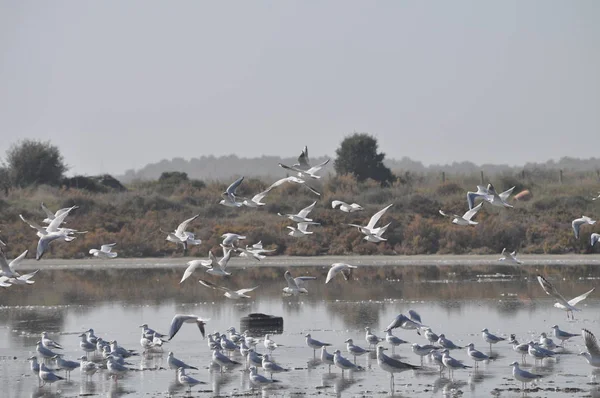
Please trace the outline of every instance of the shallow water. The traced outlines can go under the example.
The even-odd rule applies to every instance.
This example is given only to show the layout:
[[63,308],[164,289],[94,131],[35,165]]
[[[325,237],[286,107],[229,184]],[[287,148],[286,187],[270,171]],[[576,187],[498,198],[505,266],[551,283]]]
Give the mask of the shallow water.
[[[285,286],[282,267],[254,266],[240,267],[227,279],[213,277],[199,271],[180,285],[182,267],[120,269],[112,267],[46,269],[39,273],[34,286],[14,286],[0,291],[0,376],[4,382],[3,397],[57,396],[185,396],[185,389],[175,383],[175,372],[167,369],[167,353],[172,350],[176,356],[201,370],[187,373],[209,384],[193,388],[192,396],[248,394],[250,390],[247,374],[237,367],[222,374],[210,367],[210,350],[194,325],[185,325],[173,340],[165,345],[165,352],[130,358],[133,370],[116,383],[101,373],[95,375],[92,382],[83,382],[78,371],[73,372],[70,382],[61,382],[39,389],[37,380],[30,372],[26,358],[35,353],[35,343],[43,329],[63,345],[66,358],[75,359],[83,353],[79,348],[77,334],[91,327],[104,339],[115,339],[126,348],[139,349],[140,324],[145,323],[166,334],[174,313],[192,313],[210,319],[206,332],[223,331],[232,325],[239,329],[241,317],[253,312],[281,315],[284,319],[284,331],[272,338],[283,346],[274,351],[274,360],[292,371],[274,376],[281,381],[262,393],[271,396],[311,395],[366,396],[385,396],[390,394],[389,374],[378,368],[375,357],[358,357],[357,362],[366,370],[343,375],[336,367],[330,371],[313,358],[313,352],[305,344],[304,333],[311,332],[314,338],[332,343],[346,356],[344,340],[352,337],[357,345],[364,346],[364,326],[370,326],[379,336],[397,314],[413,309],[420,313],[424,323],[461,345],[473,342],[478,349],[489,352],[479,333],[483,327],[506,338],[514,332],[520,341],[534,339],[555,324],[568,331],[579,332],[583,326],[598,335],[600,301],[593,294],[582,303],[574,321],[567,321],[565,313],[555,308],[535,279],[536,272],[549,275],[558,290],[568,299],[593,288],[600,273],[595,267],[526,266],[518,268],[503,265],[465,266],[456,264],[433,266],[394,266],[362,267],[355,271],[351,281],[345,282],[342,277],[327,285],[323,283],[327,267],[307,266],[291,269],[294,275],[314,275],[320,279],[308,285],[309,296],[283,297],[280,290]],[[422,370],[395,374],[395,396],[417,397],[446,396],[480,397],[484,396],[521,397],[520,383],[512,379],[509,363],[520,358],[508,343],[501,342],[492,348],[497,358],[477,370],[455,370],[453,381],[439,375],[434,364],[427,362]],[[525,394],[532,397],[600,396],[592,368],[577,353],[584,350],[583,340],[577,337],[556,360],[545,360],[542,365],[534,366],[528,357],[527,368],[545,376],[535,389]],[[260,285],[249,302],[232,301],[198,284],[199,276],[235,289]],[[419,359],[406,344],[395,349],[404,361],[419,365]],[[423,344],[428,342],[413,331],[396,329],[395,334],[406,340]],[[455,350],[451,355],[471,366],[465,350]]]

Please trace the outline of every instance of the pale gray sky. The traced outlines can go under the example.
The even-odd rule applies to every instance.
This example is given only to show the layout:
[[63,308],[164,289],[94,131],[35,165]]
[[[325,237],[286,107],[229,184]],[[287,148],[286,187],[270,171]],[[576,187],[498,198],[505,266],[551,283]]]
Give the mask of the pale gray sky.
[[374,133],[387,157],[398,158],[406,155],[425,164],[464,161],[519,164],[564,156],[596,157],[600,125],[600,1],[480,1],[316,1],[58,1],[0,0],[0,156],[21,137],[48,140],[59,147],[74,173],[92,174],[101,172],[118,173],[166,158],[234,154],[246,157],[269,155],[295,156],[306,143],[312,156],[333,154],[344,136],[354,131]]

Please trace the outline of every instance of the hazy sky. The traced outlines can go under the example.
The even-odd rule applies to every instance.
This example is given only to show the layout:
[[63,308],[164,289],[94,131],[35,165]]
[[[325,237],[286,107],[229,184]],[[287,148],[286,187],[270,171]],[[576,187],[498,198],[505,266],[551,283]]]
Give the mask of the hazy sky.
[[11,144],[22,138],[49,140],[60,148],[73,173],[119,173],[167,158],[233,154],[246,157],[265,155],[296,156],[306,143],[312,156],[333,155],[343,137],[354,131],[373,133],[389,158],[408,156],[425,164],[463,161],[520,164],[565,156],[597,157],[600,125],[600,1],[480,1],[279,1],[28,1],[0,0],[0,158]]

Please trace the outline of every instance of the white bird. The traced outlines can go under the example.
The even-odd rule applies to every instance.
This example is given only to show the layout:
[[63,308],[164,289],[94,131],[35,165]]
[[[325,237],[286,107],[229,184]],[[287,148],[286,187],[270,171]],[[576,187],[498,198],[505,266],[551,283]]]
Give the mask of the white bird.
[[264,341],[263,340],[264,347],[270,351],[272,351],[281,346],[274,342],[270,337],[270,334],[265,334]]
[[63,347],[58,343],[48,337],[48,333],[44,330],[41,334],[41,342],[43,346],[49,349],[57,348],[58,349],[63,349]]
[[182,369],[191,369],[198,370],[198,368],[187,364],[180,360],[174,357],[174,356],[173,352],[169,352],[168,355],[168,363],[169,369],[176,370],[176,371],[181,368]]
[[465,212],[463,216],[457,215],[455,214],[451,216],[441,210],[438,211],[442,216],[452,218],[452,223],[463,226],[470,225],[476,225],[479,223],[471,220],[483,206],[483,202],[479,204],[466,212]]
[[347,344],[347,352],[352,355],[354,356],[354,363],[356,363],[356,358],[357,356],[361,356],[370,351],[359,346],[353,344],[353,339],[348,339],[344,342]]
[[600,239],[600,234],[596,233],[592,233],[590,237],[591,245],[592,246],[594,246]]
[[529,349],[529,345],[526,343],[519,343],[516,339],[515,335],[511,333],[511,339],[509,343],[513,345],[513,350],[518,353],[522,355],[522,361],[525,362],[525,358],[528,353]]
[[313,166],[308,169],[304,170],[296,166],[288,166],[284,164],[280,163],[279,164],[280,167],[297,172],[298,173],[298,177],[302,178],[309,177],[315,179],[319,179],[322,177],[315,174],[319,171],[326,165],[331,161],[328,158],[327,160],[317,165]]
[[515,361],[510,364],[513,368],[512,373],[515,378],[522,383],[522,389],[524,392],[526,383],[529,383],[544,376],[538,374],[534,374],[519,368],[519,364]]
[[379,242],[387,240],[381,237],[381,236],[389,226],[390,224],[377,228],[375,226],[379,220],[383,215],[393,204],[390,204],[378,212],[373,215],[366,226],[363,226],[355,224],[346,224],[350,226],[356,227],[365,235],[366,235],[364,239],[370,241],[375,242]]
[[38,231],[36,234],[39,238],[36,254],[36,260],[40,260],[51,242],[58,239],[66,241],[73,241],[75,238],[72,234],[79,231],[73,229],[61,228],[60,226],[72,210],[78,207],[77,206],[73,206],[58,216],[54,218],[46,228],[41,227],[35,223],[28,221],[21,215],[19,215],[22,221],[30,225],[34,229]]
[[289,286],[283,288],[283,292],[287,294],[296,296],[300,294],[309,294],[305,286],[305,282],[309,280],[315,280],[317,277],[309,276],[302,276],[294,278],[289,271],[284,272],[284,276]]
[[257,369],[256,366],[251,366],[249,369],[250,373],[249,377],[249,381],[255,386],[262,386],[271,384],[275,382],[277,382],[277,380],[273,380],[266,377],[257,373]]
[[84,355],[78,358],[81,362],[80,363],[80,372],[86,376],[86,380],[90,377],[94,375],[98,370],[98,366],[93,362],[88,360],[87,356]]
[[206,280],[200,279],[199,282],[203,285],[210,288],[223,291],[225,296],[230,299],[234,299],[235,300],[243,298],[252,298],[246,294],[256,289],[258,286],[251,288],[240,289],[235,291],[223,286],[220,286]]
[[392,334],[392,330],[387,330],[385,339],[392,347],[392,353],[396,352],[395,351],[395,347],[408,342]]
[[117,357],[112,354],[110,354],[107,358],[107,365],[108,373],[112,376],[114,376],[115,380],[117,379],[119,375],[126,373],[129,369],[118,361]]
[[326,348],[324,345],[321,349],[320,359],[322,363],[327,364],[329,368],[329,374],[331,371],[331,365],[334,365],[334,355],[327,352]]
[[600,348],[596,338],[592,332],[586,329],[582,329],[582,333],[584,340],[586,346],[587,352],[581,352],[579,355],[583,356],[591,366],[596,367],[600,367]]
[[197,325],[201,333],[203,338],[205,337],[205,325],[208,320],[204,320],[196,315],[192,315],[176,314],[171,322],[168,341],[170,341],[180,329],[184,323],[193,323]]
[[460,361],[450,356],[449,353],[448,349],[444,349],[442,357],[442,362],[445,367],[448,368],[449,376],[453,375],[453,371],[456,369],[462,369],[471,368],[471,366],[465,365]]
[[[193,386],[200,384],[207,384],[190,376],[185,374],[185,367],[181,367],[177,369],[178,382],[183,385],[184,385],[190,388],[186,391],[191,394],[191,390]],[[195,369],[197,368],[192,368]]]
[[329,343],[325,343],[318,340],[312,338],[310,333],[309,333],[305,335],[306,339],[306,343],[309,347],[313,349],[313,355],[315,355],[317,350],[327,346],[331,346],[331,344]]
[[467,192],[467,197],[469,208],[470,209],[474,208],[474,203],[477,198],[481,198],[486,201],[495,206],[500,207],[507,207],[512,208],[513,206],[507,203],[507,199],[515,188],[514,186],[511,188],[499,194],[495,190],[494,186],[489,183],[487,187],[479,185],[476,187],[478,188],[477,192]]
[[235,249],[239,254],[240,252],[240,257],[246,257],[250,258],[251,257],[259,261],[267,257],[251,249],[249,250],[248,248],[236,247]]
[[478,366],[478,362],[489,360],[490,358],[489,356],[475,349],[473,343],[470,343],[467,347],[467,353],[470,358],[474,360],[476,370]]
[[421,367],[423,364],[423,357],[424,357],[430,354],[431,352],[436,350],[436,347],[432,345],[424,345],[422,346],[416,343],[413,343],[411,347],[412,351],[421,358]]
[[274,252],[277,250],[275,249],[264,249],[263,244],[262,246],[262,241],[257,242],[259,243],[254,244],[251,246],[246,245],[246,249],[245,251],[240,253],[239,256],[242,257],[246,257],[250,255],[258,255],[261,259],[266,257],[262,254]]
[[516,251],[510,252],[507,251],[504,247],[501,254],[503,256],[497,261],[504,261],[508,263],[518,264],[522,264],[522,262],[521,261],[517,259],[516,255],[517,255]]
[[541,275],[537,275],[537,278],[540,284],[546,293],[547,294],[555,298],[557,301],[554,305],[554,307],[567,311],[567,315],[568,319],[571,312],[571,316],[574,320],[574,311],[582,311],[574,306],[578,305],[577,304],[587,298],[587,296],[593,292],[596,288],[593,288],[587,292],[568,301],[564,298],[548,280]]
[[54,213],[53,213],[47,208],[43,202],[42,201],[41,206],[42,210],[46,213],[46,217],[42,222],[46,224],[50,224],[54,219],[64,213],[78,208],[78,206],[75,206],[67,208],[63,208],[58,210]]
[[300,238],[308,235],[312,235],[313,233],[312,231],[308,231],[307,229],[309,225],[320,225],[320,223],[314,222],[301,222],[297,224],[297,228],[295,227],[290,226],[286,226],[287,229],[291,229],[288,235],[293,237]]
[[561,340],[561,347],[564,343],[564,342],[573,337],[580,336],[580,334],[575,334],[560,330],[560,329],[557,325],[553,325],[552,328],[554,337],[560,340]]
[[501,337],[499,337],[490,333],[486,327],[482,331],[482,337],[486,342],[490,344],[490,353],[492,350],[492,344],[497,344],[498,342],[506,340],[505,338]]
[[31,278],[40,270],[37,270],[31,273],[21,275],[16,271],[16,267],[20,264],[27,254],[29,250],[25,250],[21,255],[14,259],[9,263],[6,257],[1,244],[0,245],[0,286],[4,287],[8,287],[14,284],[18,285],[31,284],[35,283]]
[[591,218],[586,216],[582,216],[581,218],[576,219],[572,221],[572,227],[576,239],[579,239],[580,231],[581,226],[585,224],[594,225],[596,222],[596,220],[592,220]]
[[557,348],[557,347],[553,340],[547,337],[547,335],[544,331],[540,336],[539,343],[540,345],[549,350],[553,350]]
[[459,349],[464,347],[458,346],[450,340],[446,338],[444,334],[440,334],[437,343],[438,344],[444,348],[449,349]]
[[599,194],[597,196],[593,197],[592,196],[592,201],[594,201],[600,199],[600,191]]
[[39,369],[39,378],[42,382],[42,387],[46,384],[51,384],[57,381],[61,380],[65,380],[64,378],[57,375],[48,369],[44,363],[41,363]]
[[199,213],[181,223],[174,232],[168,234],[166,240],[177,244],[181,244],[186,252],[189,245],[200,245],[202,240],[196,239],[193,233],[186,231],[189,224],[197,218],[199,217]]
[[338,209],[344,212],[349,213],[360,211],[364,210],[362,206],[361,206],[356,203],[348,204],[342,201],[337,200],[333,200],[331,204],[333,209]]
[[[403,314],[399,314],[388,326],[384,331],[386,332],[399,327],[408,330],[414,330],[424,328],[423,331],[426,334],[428,329],[428,331],[433,334],[430,328],[425,327],[419,322],[415,320],[411,319]],[[437,342],[438,336],[435,334],[435,339],[431,342]]]
[[380,368],[385,371],[390,373],[391,380],[390,382],[393,389],[394,383],[394,373],[398,373],[409,370],[413,370],[420,369],[420,367],[406,363],[390,357],[384,354],[383,352],[385,349],[383,346],[379,345],[376,352],[377,358],[377,362]]
[[270,187],[265,190],[255,195],[250,199],[243,199],[242,204],[248,207],[255,208],[260,207],[266,205],[265,203],[262,203],[262,201],[267,194],[274,188]]
[[315,206],[317,202],[315,200],[312,204],[304,208],[296,214],[286,214],[276,213],[280,216],[285,217],[297,223],[307,223],[313,221],[313,219],[309,218],[307,218],[308,214],[312,211]]
[[220,236],[225,239],[222,242],[222,246],[227,247],[235,248],[239,244],[239,240],[243,240],[247,238],[246,237],[238,234],[232,233],[226,233]]
[[58,355],[52,358],[55,362],[57,366],[57,371],[58,369],[63,370],[65,370],[65,375],[69,380],[70,378],[70,373],[75,369],[80,367],[80,362],[65,360],[59,356]]
[[222,373],[224,369],[230,366],[240,365],[241,363],[231,359],[222,353],[220,352],[220,348],[218,349],[213,349],[212,354],[212,362],[219,365],[221,369],[221,373]]
[[356,365],[356,364],[341,356],[341,353],[339,349],[334,351],[334,364],[342,370],[342,375],[343,377],[344,370],[356,370],[360,368]]
[[271,375],[271,380],[273,377],[273,373],[289,372],[289,369],[284,368],[271,360],[270,356],[268,354],[264,354],[262,358],[262,368]]
[[242,176],[231,184],[226,190],[227,191],[223,192],[221,196],[225,199],[219,203],[224,204],[223,202],[230,203],[239,203],[238,207],[242,206],[242,203],[236,201],[236,190],[245,178]]
[[287,182],[292,183],[299,184],[304,186],[319,197],[321,195],[318,191],[307,184],[306,185],[306,181],[300,178],[293,176],[288,176],[290,177],[283,178],[273,183],[269,188],[273,188],[283,184]]
[[365,341],[369,344],[369,348],[372,346],[377,346],[378,343],[384,340],[384,339],[379,337],[372,333],[369,326],[368,326],[364,328],[366,332],[365,337]]
[[343,263],[334,263],[329,270],[327,276],[326,280],[326,284],[334,278],[338,273],[342,273],[345,280],[349,280],[351,276],[352,269],[356,269],[358,267]]
[[96,249],[90,249],[89,252],[92,255],[96,257],[103,258],[113,258],[117,257],[117,253],[111,251],[112,249],[116,244],[117,243],[113,243],[111,244],[106,244],[101,246],[100,250]]

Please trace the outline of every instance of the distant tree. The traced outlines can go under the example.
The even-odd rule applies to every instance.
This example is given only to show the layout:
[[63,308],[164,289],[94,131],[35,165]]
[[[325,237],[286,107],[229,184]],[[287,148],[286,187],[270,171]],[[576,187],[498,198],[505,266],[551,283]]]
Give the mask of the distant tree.
[[6,157],[6,165],[13,185],[21,187],[37,184],[60,185],[64,172],[69,168],[65,165],[63,157],[57,147],[50,144],[50,142],[44,142],[27,139],[11,146],[7,152]]
[[5,195],[8,195],[10,187],[11,187],[10,175],[9,171],[7,167],[0,167],[0,190],[4,191]]
[[363,181],[369,178],[378,181],[384,186],[396,180],[390,169],[383,164],[385,153],[377,153],[378,144],[376,139],[371,135],[364,133],[356,133],[345,138],[336,152],[337,157],[335,161],[334,167],[338,175],[351,174],[355,176],[358,181]]
[[174,171],[172,172],[164,172],[160,175],[159,180],[159,182],[163,183],[178,184],[182,182],[186,182],[190,180],[189,179],[187,173],[183,172]]

